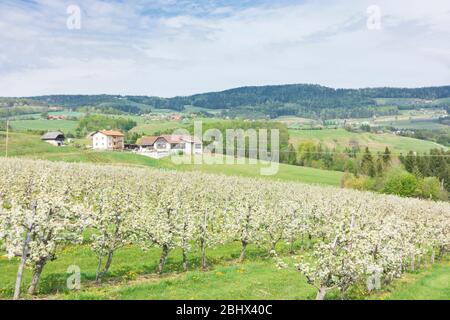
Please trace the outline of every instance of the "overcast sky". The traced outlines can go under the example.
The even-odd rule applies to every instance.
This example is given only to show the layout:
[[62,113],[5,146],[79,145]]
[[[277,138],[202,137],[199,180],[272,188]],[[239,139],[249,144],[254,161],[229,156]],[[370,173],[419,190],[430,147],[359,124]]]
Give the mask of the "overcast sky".
[[[239,86],[296,83],[312,83],[335,87],[352,87],[397,86],[413,87],[450,84],[450,1],[446,0],[280,0],[257,0],[253,1],[233,0],[153,0],[118,1],[82,0],[61,1],[49,0],[20,1],[16,0],[0,0],[0,96],[25,96],[51,94],[117,94],[171,96],[221,90]],[[67,13],[68,5],[77,5],[81,11],[81,28],[77,30],[77,15]],[[377,7],[382,14],[377,20]]]

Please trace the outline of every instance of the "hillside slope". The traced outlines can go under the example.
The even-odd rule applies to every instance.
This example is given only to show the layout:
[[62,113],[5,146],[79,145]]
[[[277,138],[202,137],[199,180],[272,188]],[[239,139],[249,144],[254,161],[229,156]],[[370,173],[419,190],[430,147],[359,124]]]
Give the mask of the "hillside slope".
[[[213,164],[203,164],[199,165],[191,164],[184,164],[178,165],[173,163],[170,158],[162,159],[158,160],[143,156],[127,152],[101,152],[76,148],[67,146],[60,148],[54,147],[44,142],[40,141],[39,136],[35,135],[14,132],[10,134],[9,149],[9,156],[14,156],[55,161],[80,162],[134,166],[141,166],[152,167],[166,170],[199,171],[209,173],[241,176],[248,177],[261,177],[269,179],[276,179],[308,183],[339,186],[343,173],[339,172],[322,170],[311,168],[280,164],[278,173],[273,176],[261,176],[260,171],[261,167],[268,167],[264,164],[254,165],[245,164],[241,165]],[[5,155],[5,133],[0,131],[0,155]]]
[[[187,106],[199,107],[211,110],[226,110],[230,116],[236,115],[232,111],[238,109],[243,109],[264,114],[273,117],[284,115],[301,115],[311,117],[331,118],[342,117],[364,117],[382,113],[395,113],[397,107],[404,107],[405,102],[411,108],[420,108],[433,106],[430,102],[441,99],[440,107],[449,109],[450,103],[446,98],[450,98],[450,86],[419,88],[377,88],[355,89],[337,89],[311,84],[291,84],[285,85],[252,86],[236,88],[218,92],[204,93],[181,97],[165,98],[146,96],[92,95],[59,95],[31,97],[30,99],[38,103],[71,108],[90,106],[101,108],[110,108],[130,113],[146,112],[153,108],[160,108],[182,111]],[[391,109],[386,108],[386,101],[390,101],[388,106],[395,106]]]
[[290,137],[290,142],[297,146],[300,142],[311,141],[317,143],[321,143],[325,146],[338,151],[342,151],[347,147],[357,144],[362,150],[367,146],[372,151],[383,151],[387,146],[393,153],[398,154],[402,153],[405,154],[410,151],[414,151],[422,153],[427,152],[433,148],[446,149],[446,147],[434,142],[399,136],[388,133],[379,134],[369,133],[358,133],[350,132],[344,129],[325,129],[321,130],[289,130]]

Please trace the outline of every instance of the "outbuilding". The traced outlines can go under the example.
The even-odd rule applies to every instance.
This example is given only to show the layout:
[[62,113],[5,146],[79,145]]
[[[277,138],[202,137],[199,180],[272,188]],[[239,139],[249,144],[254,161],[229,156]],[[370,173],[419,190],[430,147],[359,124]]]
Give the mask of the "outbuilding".
[[65,137],[63,133],[61,132],[48,132],[42,136],[41,139],[42,140],[46,142],[55,146],[63,146],[65,139]]

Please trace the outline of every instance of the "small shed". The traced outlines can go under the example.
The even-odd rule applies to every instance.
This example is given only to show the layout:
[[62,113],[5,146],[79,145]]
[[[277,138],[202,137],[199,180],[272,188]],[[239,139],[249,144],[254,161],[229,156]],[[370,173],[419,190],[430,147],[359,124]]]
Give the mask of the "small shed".
[[64,144],[65,138],[64,134],[61,132],[48,132],[42,136],[41,139],[42,140],[46,142],[55,146],[61,146]]

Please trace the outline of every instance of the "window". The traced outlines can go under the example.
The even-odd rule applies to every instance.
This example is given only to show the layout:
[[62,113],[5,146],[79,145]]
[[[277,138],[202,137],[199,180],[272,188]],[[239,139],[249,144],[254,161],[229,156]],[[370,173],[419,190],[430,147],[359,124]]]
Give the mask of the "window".
[[202,145],[200,144],[195,144],[195,148],[197,149],[201,149],[202,147]]
[[172,144],[171,147],[173,149],[183,149],[185,148],[185,144],[183,143],[179,143],[181,144]]

